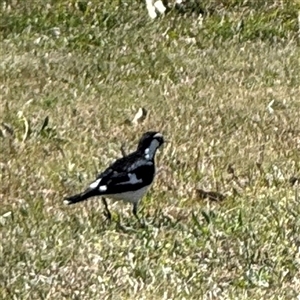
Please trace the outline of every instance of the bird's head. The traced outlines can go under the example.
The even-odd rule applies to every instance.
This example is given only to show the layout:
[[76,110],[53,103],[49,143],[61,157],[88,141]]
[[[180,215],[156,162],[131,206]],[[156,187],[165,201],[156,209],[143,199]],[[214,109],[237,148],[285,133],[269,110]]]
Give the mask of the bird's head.
[[152,132],[148,132],[144,133],[140,140],[138,145],[137,150],[143,153],[147,159],[151,160],[153,159],[157,149],[162,145],[165,141],[162,134],[158,132],[150,131]]

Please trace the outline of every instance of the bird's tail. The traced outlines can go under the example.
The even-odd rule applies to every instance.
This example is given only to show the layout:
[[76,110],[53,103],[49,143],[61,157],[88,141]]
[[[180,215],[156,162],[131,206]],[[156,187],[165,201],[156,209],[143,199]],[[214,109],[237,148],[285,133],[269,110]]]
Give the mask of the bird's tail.
[[87,189],[87,190],[81,193],[71,196],[67,197],[64,199],[64,203],[67,205],[69,205],[84,201],[91,197],[95,196],[97,195],[95,190],[93,189]]

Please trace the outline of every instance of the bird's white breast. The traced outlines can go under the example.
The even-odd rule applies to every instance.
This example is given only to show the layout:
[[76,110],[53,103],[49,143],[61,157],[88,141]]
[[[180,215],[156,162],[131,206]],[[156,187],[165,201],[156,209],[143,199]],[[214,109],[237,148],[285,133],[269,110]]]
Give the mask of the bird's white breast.
[[111,198],[115,200],[122,200],[126,202],[134,203],[138,203],[140,199],[144,196],[150,186],[150,185],[143,187],[138,190],[125,192],[116,194],[111,194],[106,196],[110,198]]

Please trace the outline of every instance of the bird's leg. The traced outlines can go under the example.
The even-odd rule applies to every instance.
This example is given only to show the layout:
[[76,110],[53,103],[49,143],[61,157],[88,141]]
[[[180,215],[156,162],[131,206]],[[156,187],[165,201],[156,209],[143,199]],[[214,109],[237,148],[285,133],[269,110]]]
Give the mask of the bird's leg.
[[140,225],[144,227],[145,225],[144,221],[143,221],[139,218],[137,214],[138,204],[136,203],[133,204],[133,209],[132,211],[137,220],[139,221]]
[[125,144],[123,143],[120,148],[121,152],[123,157],[127,156],[127,154],[125,150]]
[[108,208],[107,202],[105,198],[103,196],[102,199],[102,203],[104,204],[105,208],[104,214],[105,216],[108,220],[111,220],[111,214]]
[[132,211],[134,215],[137,219],[139,222],[140,220],[137,214],[137,206],[138,208],[137,203],[134,203],[133,206],[133,210]]

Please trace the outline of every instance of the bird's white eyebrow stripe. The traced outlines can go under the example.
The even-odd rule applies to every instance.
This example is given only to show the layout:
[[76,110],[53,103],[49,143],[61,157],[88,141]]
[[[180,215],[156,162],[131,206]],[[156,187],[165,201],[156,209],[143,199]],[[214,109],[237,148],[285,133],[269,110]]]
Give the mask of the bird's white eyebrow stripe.
[[164,136],[160,133],[156,133],[153,137],[155,138],[162,137]]

